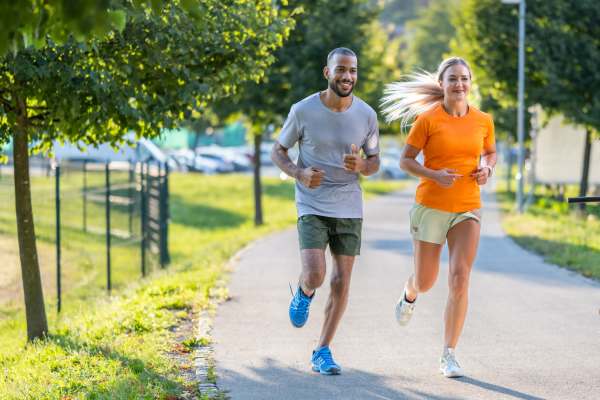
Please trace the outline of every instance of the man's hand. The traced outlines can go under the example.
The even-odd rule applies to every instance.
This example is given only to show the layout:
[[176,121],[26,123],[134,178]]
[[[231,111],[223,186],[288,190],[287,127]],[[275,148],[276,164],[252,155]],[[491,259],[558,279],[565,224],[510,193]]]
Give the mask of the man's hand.
[[297,176],[296,178],[305,186],[312,189],[320,186],[322,179],[325,175],[324,171],[315,167],[308,167],[303,169],[298,170]]
[[470,175],[476,180],[479,185],[485,185],[491,174],[492,169],[488,166],[485,166],[480,168],[475,172]]
[[433,180],[439,185],[445,188],[450,188],[454,183],[456,179],[457,179],[463,176],[459,174],[457,174],[455,169],[444,168],[439,170],[434,171],[434,175]]
[[354,144],[351,145],[351,154],[344,154],[344,168],[346,171],[359,173],[364,170],[365,160],[360,156],[358,147]]

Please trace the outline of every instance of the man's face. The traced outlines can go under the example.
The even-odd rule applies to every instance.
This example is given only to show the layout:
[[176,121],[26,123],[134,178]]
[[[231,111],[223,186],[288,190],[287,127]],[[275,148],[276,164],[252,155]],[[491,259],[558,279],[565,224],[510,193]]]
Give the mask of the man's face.
[[357,59],[353,56],[343,55],[337,54],[332,58],[324,69],[324,74],[329,83],[329,87],[333,91],[340,97],[346,97],[351,94],[357,81]]

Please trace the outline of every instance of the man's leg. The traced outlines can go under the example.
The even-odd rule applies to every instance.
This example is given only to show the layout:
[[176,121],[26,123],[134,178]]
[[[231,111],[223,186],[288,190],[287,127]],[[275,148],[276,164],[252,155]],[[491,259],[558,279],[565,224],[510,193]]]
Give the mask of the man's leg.
[[339,255],[332,254],[333,266],[330,285],[331,289],[325,310],[325,320],[323,324],[320,338],[318,348],[328,346],[332,340],[348,303],[348,297],[352,270],[355,258],[355,256]]
[[325,251],[328,241],[328,227],[325,220],[321,217],[314,215],[304,215],[298,218],[298,231],[300,243],[302,266],[302,270],[299,278],[298,287],[290,302],[289,311],[289,315],[292,325],[298,328],[303,327],[308,319],[310,304],[316,288],[320,287],[323,282],[326,270],[325,263]]
[[318,346],[313,353],[312,360],[313,370],[328,375],[341,373],[341,368],[334,360],[329,346],[336,332],[337,328],[347,306],[352,270],[356,255],[360,254],[362,219],[339,218],[331,221],[330,247],[333,260],[333,267],[331,275],[331,289],[325,311],[325,317]]
[[333,254],[333,266],[331,280],[331,289],[325,311],[325,320],[322,327],[321,335],[318,346],[313,353],[311,360],[313,370],[322,374],[329,375],[336,375],[341,373],[341,368],[334,360],[329,345],[333,338],[348,302],[348,296],[352,269],[355,256],[339,255]]
[[299,285],[306,296],[312,296],[317,288],[321,286],[325,278],[326,272],[325,250],[319,249],[305,249],[301,251],[302,270],[299,279]]
[[301,249],[302,271],[299,278],[298,287],[290,302],[289,311],[290,320],[293,326],[300,328],[304,326],[309,316],[309,308],[316,289],[323,283],[326,271],[324,250],[320,249]]

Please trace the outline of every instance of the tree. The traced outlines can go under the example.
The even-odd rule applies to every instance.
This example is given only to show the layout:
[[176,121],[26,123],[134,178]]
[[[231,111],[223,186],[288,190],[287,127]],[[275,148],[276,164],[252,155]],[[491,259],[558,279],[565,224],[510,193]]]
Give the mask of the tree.
[[[259,225],[263,223],[261,200],[260,167],[260,145],[263,133],[270,127],[279,127],[287,115],[291,105],[310,94],[323,89],[327,85],[322,73],[328,52],[334,48],[342,46],[352,48],[359,56],[359,77],[357,93],[376,107],[381,97],[383,81],[392,78],[397,70],[397,44],[388,46],[387,38],[377,23],[379,8],[371,0],[289,0],[287,10],[295,17],[296,24],[290,39],[279,49],[275,52],[276,61],[268,70],[262,82],[258,83],[250,82],[246,84],[238,97],[226,99],[218,108],[223,115],[240,112],[245,115],[249,122],[254,143],[256,156],[254,177],[255,191],[255,223]],[[374,32],[382,33],[374,41]],[[380,83],[371,84],[371,77]],[[362,78],[369,77],[364,84]],[[379,74],[375,77],[371,74],[375,72]]]
[[[38,11],[33,13],[36,18],[23,19],[30,25],[20,28],[26,38],[42,22],[48,36],[45,41],[9,39],[11,51],[0,58],[0,146],[12,136],[18,235],[26,309],[28,340],[46,335],[47,327],[36,248],[29,180],[28,152],[49,151],[54,140],[77,142],[89,145],[107,143],[118,146],[124,143],[126,133],[133,130],[138,137],[158,135],[162,128],[172,128],[195,111],[201,112],[207,105],[219,98],[234,93],[242,82],[249,79],[258,80],[273,61],[272,51],[281,45],[288,32],[287,20],[281,18],[276,5],[270,0],[204,0],[200,2],[182,0],[178,1],[151,1],[154,8],[142,1],[122,1],[109,15],[123,15],[123,29],[119,30],[115,24],[101,31],[87,30],[88,39],[84,41],[60,33],[86,21],[85,15],[74,15],[66,9],[59,13],[62,1],[33,2],[36,7],[48,8],[53,12]],[[61,42],[52,40],[54,32],[59,32],[56,36]]]
[[[600,72],[597,67],[600,62],[600,4],[594,0],[583,0],[572,2],[557,0],[528,0],[526,22],[526,105],[540,104],[548,114],[560,113],[573,123],[585,126],[588,132],[588,143],[592,131],[600,129]],[[476,67],[482,93],[491,98],[500,109],[515,106],[517,94],[517,7],[512,7],[495,0],[466,0],[459,18],[459,41]],[[581,188],[583,192],[587,186],[587,176],[582,176]],[[584,166],[583,171],[588,171],[590,166]]]
[[419,69],[431,72],[435,72],[441,62],[450,52],[450,42],[455,38],[456,30],[452,22],[451,13],[454,7],[458,4],[458,0],[447,1],[443,0],[431,0],[428,7],[420,8],[418,11],[417,18],[407,22],[406,28],[408,38],[404,40],[408,43],[406,51],[405,69],[409,71]]

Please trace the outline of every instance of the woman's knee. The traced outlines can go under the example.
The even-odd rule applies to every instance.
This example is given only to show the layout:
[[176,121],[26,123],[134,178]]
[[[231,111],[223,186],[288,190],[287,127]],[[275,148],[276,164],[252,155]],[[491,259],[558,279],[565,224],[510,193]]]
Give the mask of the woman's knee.
[[463,271],[459,272],[451,273],[449,277],[449,288],[451,295],[456,296],[462,296],[468,294],[469,282],[470,275],[468,271]]
[[416,277],[414,281],[414,285],[416,290],[420,293],[424,293],[430,290],[433,286],[435,282],[435,279],[424,279]]

